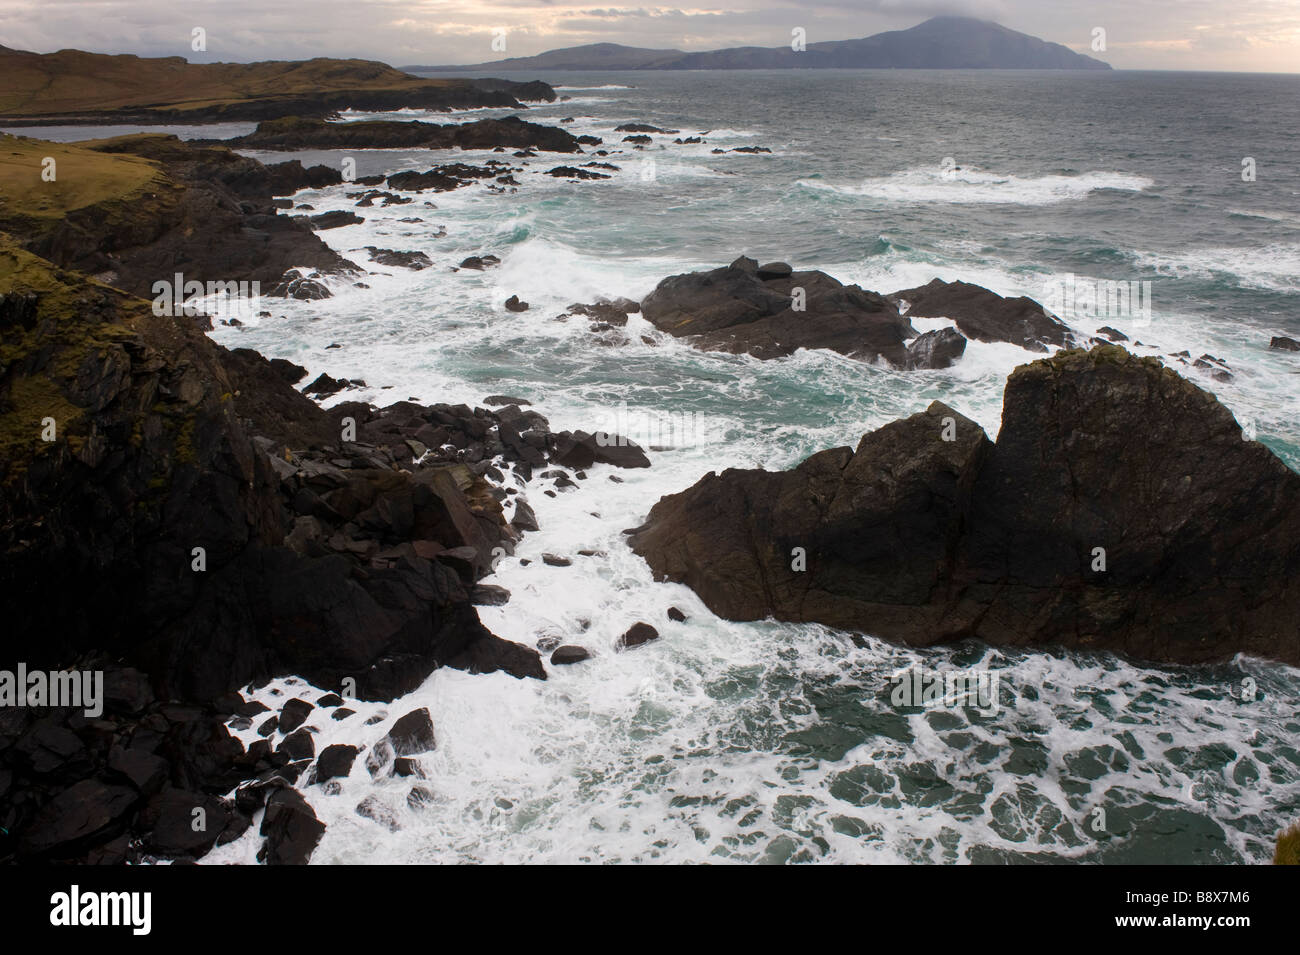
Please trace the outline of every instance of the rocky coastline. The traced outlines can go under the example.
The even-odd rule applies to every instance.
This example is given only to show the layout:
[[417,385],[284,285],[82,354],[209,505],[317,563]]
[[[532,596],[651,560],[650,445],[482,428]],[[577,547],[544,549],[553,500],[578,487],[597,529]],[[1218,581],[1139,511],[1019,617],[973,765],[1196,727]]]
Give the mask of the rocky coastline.
[[519,82],[497,79],[423,79],[374,61],[319,58],[304,62],[271,61],[247,64],[231,63],[193,64],[180,57],[145,58],[128,55],[114,56],[71,50],[42,54],[0,47],[0,73],[6,76],[6,96],[0,119],[4,126],[205,124],[238,121],[261,121],[287,116],[330,118],[346,110],[383,111],[411,108],[439,111],[479,108],[525,109],[527,102],[553,102],[558,96],[550,85],[539,81]]
[[[428,711],[406,712],[383,737],[316,751],[308,718],[352,719],[347,700],[395,701],[442,667],[545,681],[549,667],[582,665],[584,647],[504,641],[481,624],[476,607],[508,602],[508,592],[482,581],[537,523],[527,495],[581,493],[590,468],[650,468],[654,459],[617,435],[554,430],[527,398],[485,395],[482,406],[339,401],[356,382],[209,340],[212,316],[157,309],[156,281],[174,274],[203,283],[245,276],[276,296],[326,298],[330,279],[363,279],[366,268],[330,249],[316,231],[361,219],[294,207],[299,188],[348,187],[355,206],[414,203],[421,192],[514,188],[526,165],[454,163],[345,183],[338,170],[291,161],[266,166],[233,150],[403,147],[580,153],[601,142],[514,118],[450,125],[384,122],[333,124],[281,101],[253,135],[201,144],[153,134],[66,145],[6,139],[6,145],[86,169],[100,190],[54,211],[0,206],[0,588],[9,593],[8,654],[32,667],[103,671],[104,711],[92,716],[72,707],[0,707],[0,861],[111,863],[196,860],[260,822],[263,862],[306,863],[325,829],[296,785],[300,779],[327,785],[363,758],[372,773],[419,777],[419,757],[437,746]],[[993,645],[1106,650],[1156,662],[1203,663],[1242,653],[1300,664],[1300,478],[1243,431],[1217,399],[1157,360],[1079,336],[1037,302],[950,281],[880,295],[816,271],[742,257],[721,268],[667,277],[644,299],[573,304],[565,314],[616,345],[633,315],[700,348],[777,361],[802,349],[825,349],[907,373],[952,366],[972,341],[1009,343],[1039,357],[1010,376],[997,440],[942,402],[782,472],[724,470],[654,504],[628,542],[658,578],[685,583],[721,618],[809,621],[918,646],[975,638]],[[238,690],[293,675],[317,687],[270,712]],[[367,246],[370,263],[392,268],[431,268],[423,253]],[[629,619],[620,650],[658,639],[654,626]],[[598,189],[601,174],[563,165],[549,174]],[[458,267],[480,271],[500,262],[486,251]],[[951,319],[952,326],[919,333],[917,318]],[[230,731],[255,726],[262,739],[247,747]],[[1206,373],[1229,374],[1217,359],[1201,358]],[[196,808],[211,822],[199,833],[189,825]],[[630,123],[637,135],[678,133]],[[515,294],[504,305],[514,313],[530,307]]]

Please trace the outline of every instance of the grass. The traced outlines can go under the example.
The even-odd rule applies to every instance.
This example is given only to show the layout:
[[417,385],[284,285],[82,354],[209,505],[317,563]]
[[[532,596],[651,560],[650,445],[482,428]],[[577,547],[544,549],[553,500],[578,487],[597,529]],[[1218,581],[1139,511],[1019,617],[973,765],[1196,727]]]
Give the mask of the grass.
[[[35,292],[39,297],[37,320],[32,329],[10,328],[0,344],[0,368],[20,367],[42,351],[50,351],[49,361],[41,361],[39,370],[11,375],[8,392],[0,397],[0,459],[20,472],[32,456],[45,453],[64,441],[75,452],[84,436],[82,425],[86,410],[68,398],[85,365],[132,337],[131,315],[148,309],[147,304],[74,273],[63,273],[48,262],[19,248],[11,238],[0,232],[0,288],[5,294]],[[93,299],[105,296],[118,300],[117,321],[106,321]],[[41,441],[42,420],[53,416],[59,440],[52,444]]]
[[[157,163],[134,156],[99,152],[80,144],[55,143],[37,139],[5,135],[0,137],[0,220],[8,218],[62,219],[70,212],[111,200],[130,200],[161,184],[161,169]],[[46,158],[54,159],[55,181],[43,181],[42,174]]]

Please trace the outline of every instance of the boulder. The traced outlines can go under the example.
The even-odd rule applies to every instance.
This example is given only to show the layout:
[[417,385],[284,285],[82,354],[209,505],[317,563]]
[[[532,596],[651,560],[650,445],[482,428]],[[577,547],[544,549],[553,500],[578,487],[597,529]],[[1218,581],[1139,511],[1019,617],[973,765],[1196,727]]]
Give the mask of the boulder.
[[299,698],[292,698],[285,703],[281,709],[279,717],[279,728],[281,732],[288,734],[299,728],[306,720],[314,708],[312,704]]
[[266,839],[257,859],[269,865],[305,865],[325,832],[325,827],[300,793],[290,788],[276,788],[266,800],[266,810],[259,832]]
[[323,750],[317,760],[312,782],[321,783],[331,779],[347,777],[350,773],[355,759],[358,753],[358,747],[347,744],[332,744]]
[[924,333],[906,345],[905,367],[909,369],[942,369],[952,366],[964,353],[968,340],[954,328],[945,328]]
[[569,468],[584,470],[599,462],[622,468],[641,468],[650,466],[650,461],[641,448],[633,442],[617,434],[603,433],[592,434],[582,431],[572,432],[563,432],[558,435],[552,460],[556,463]]
[[728,266],[705,272],[689,273],[665,278],[641,304],[644,317],[662,331],[680,337],[690,337],[694,345],[703,349],[746,353],[765,359],[784,357],[801,348],[824,348],[869,361],[882,357],[901,368],[906,362],[906,341],[917,334],[892,301],[856,286],[845,286],[826,273],[786,271],[785,263],[772,263],[761,268],[755,260],[743,256]]
[[582,647],[569,645],[564,645],[555,649],[550,658],[552,665],[570,665],[585,661],[591,657],[589,651]]
[[308,759],[315,755],[315,746],[312,734],[305,726],[287,735],[281,742],[276,751],[282,753],[292,761],[296,761]]
[[1210,395],[1153,359],[1138,359],[1116,345],[1101,345],[1088,352],[1072,350],[1018,368],[1007,381],[1001,429],[995,445],[975,423],[941,403],[864,436],[857,447],[820,451],[791,471],[733,470],[709,474],[689,490],[661,499],[630,541],[658,577],[685,583],[725,619],[811,621],[917,646],[975,638],[996,645],[1106,649],[1158,662],[1195,663],[1226,659],[1241,652],[1291,663],[1300,661],[1295,622],[1300,610],[1300,478],[1261,444],[1245,440],[1232,414]]
[[82,848],[105,840],[106,835],[114,834],[125,827],[127,817],[139,799],[138,793],[131,787],[107,784],[97,779],[84,779],[58,794],[38,811],[33,821],[19,833],[18,843],[20,851],[27,855],[66,858]]
[[659,634],[656,628],[644,622],[637,622],[624,633],[619,639],[617,645],[618,649],[630,649],[659,638]]
[[980,286],[960,281],[950,283],[935,279],[925,286],[899,291],[888,296],[891,301],[907,304],[904,314],[910,317],[947,318],[955,322],[961,333],[969,339],[985,342],[1006,342],[1018,345],[1031,351],[1044,352],[1051,346],[1063,346],[1072,341],[1069,328],[1050,314],[1038,303],[1026,297],[1006,298]]
[[436,740],[432,720],[427,708],[420,708],[404,715],[397,720],[388,734],[387,738],[396,756],[409,756],[431,751],[436,748]]

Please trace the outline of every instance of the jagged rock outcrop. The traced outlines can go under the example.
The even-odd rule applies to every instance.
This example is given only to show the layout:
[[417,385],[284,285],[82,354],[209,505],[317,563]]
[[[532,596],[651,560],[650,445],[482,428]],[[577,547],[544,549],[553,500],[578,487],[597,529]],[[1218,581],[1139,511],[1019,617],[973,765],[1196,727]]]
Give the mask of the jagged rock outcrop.
[[263,293],[271,294],[289,269],[299,265],[322,272],[360,271],[356,265],[331,250],[303,222],[277,214],[272,195],[297,181],[297,171],[268,167],[221,146],[199,147],[172,136],[145,134],[106,140],[88,146],[19,142],[26,151],[53,150],[64,164],[80,170],[90,182],[111,182],[122,167],[141,166],[132,156],[156,169],[152,179],[131,190],[106,189],[96,200],[69,208],[61,217],[43,219],[29,216],[16,204],[0,209],[0,231],[9,231],[24,248],[62,267],[86,273],[142,298],[159,299],[168,307],[190,295],[182,287],[159,294],[154,283],[174,284],[179,273],[184,283],[246,283],[258,282]]
[[[906,341],[918,334],[892,304],[877,294],[842,284],[823,272],[760,273],[757,261],[742,256],[730,265],[707,272],[683,274],[666,278],[641,302],[641,314],[656,327],[675,336],[693,336],[693,343],[704,349],[748,353],[760,358],[773,358],[791,354],[798,348],[828,348],[850,356],[870,359],[881,357],[899,366],[906,362]],[[802,290],[804,301],[797,304],[792,297],[796,289]]]
[[[1010,342],[1037,351],[1068,343],[1067,328],[1029,299],[1006,299],[976,285],[934,282],[923,288],[886,296],[842,283],[822,271],[794,271],[787,263],[760,264],[743,256],[727,266],[704,272],[687,273],[665,278],[641,304],[644,317],[663,332],[688,339],[702,349],[750,354],[763,359],[783,357],[800,348],[826,348],[864,361],[882,359],[898,368],[947,368],[963,355],[967,339]],[[907,316],[952,317],[960,330],[940,329],[919,335]],[[899,299],[906,299],[911,309],[900,314]]]
[[686,583],[720,616],[741,621],[762,618],[817,622],[920,646],[973,637],[998,645],[1107,649],[1149,660],[1189,663],[1218,660],[1243,652],[1297,664],[1300,652],[1300,478],[1262,445],[1243,439],[1241,428],[1218,400],[1152,359],[1137,359],[1116,345],[1101,345],[1089,352],[1069,351],[1018,368],[1007,381],[1001,430],[994,444],[975,423],[941,404],[864,436],[855,451],[847,447],[818,452],[791,471],[727,470],[657,503],[630,541],[658,577]]
[[1006,298],[980,286],[960,281],[950,282],[935,279],[926,285],[892,293],[888,299],[897,303],[906,303],[903,313],[910,317],[950,318],[967,339],[988,342],[1010,342],[1032,351],[1047,352],[1049,346],[1063,346],[1073,343],[1069,328],[1046,311],[1040,304],[1026,297]]
[[[362,697],[382,700],[417,686],[434,667],[470,658],[482,670],[493,655],[478,647],[503,644],[480,625],[467,593],[474,576],[463,577],[438,555],[473,547],[473,567],[486,568],[493,547],[514,537],[482,480],[455,464],[404,474],[390,461],[343,441],[340,420],[296,393],[276,369],[254,352],[229,353],[205,338],[189,320],[158,316],[142,301],[53,269],[11,245],[0,250],[0,279],[11,291],[0,309],[0,420],[3,424],[3,470],[0,474],[0,584],[17,598],[8,606],[8,647],[22,660],[53,665],[105,646],[151,673],[161,694],[207,701],[254,679],[289,671],[330,686],[351,675]],[[303,516],[317,521],[319,547],[300,541]],[[522,667],[511,657],[517,675],[540,675],[542,667]]]
[[563,129],[527,122],[516,116],[482,120],[461,124],[440,125],[417,121],[404,122],[381,120],[334,123],[318,119],[290,116],[262,122],[253,133],[224,141],[230,148],[281,150],[360,148],[491,149],[498,146],[518,149],[531,148],[550,152],[575,153],[582,151],[577,139]]

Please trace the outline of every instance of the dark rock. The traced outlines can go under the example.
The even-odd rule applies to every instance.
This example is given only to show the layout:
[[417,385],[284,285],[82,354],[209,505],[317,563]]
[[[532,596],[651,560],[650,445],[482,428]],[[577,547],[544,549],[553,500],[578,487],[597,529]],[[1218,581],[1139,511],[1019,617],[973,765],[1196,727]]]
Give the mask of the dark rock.
[[264,845],[258,854],[258,859],[269,865],[305,865],[325,832],[325,825],[318,820],[313,810],[296,790],[285,788],[276,788],[267,799],[265,815],[259,833],[266,838]]
[[571,566],[572,562],[570,559],[549,553],[543,554],[543,563],[549,566],[560,567],[566,567]]
[[342,390],[348,386],[348,381],[344,379],[335,379],[323,373],[302,390],[305,395],[320,397],[326,397]]
[[368,795],[355,809],[356,814],[369,819],[383,826],[392,832],[400,831],[401,826],[397,819],[395,812],[374,795]]
[[759,266],[756,273],[758,278],[765,281],[773,279],[789,278],[793,272],[792,268],[788,263],[780,262],[776,262]]
[[505,301],[505,308],[512,312],[523,312],[529,310],[529,304],[520,300],[517,295],[512,295]]
[[335,210],[307,217],[307,221],[313,230],[321,231],[349,225],[363,223],[365,219],[348,210]]
[[509,602],[510,596],[509,590],[496,585],[476,584],[470,594],[470,601],[477,606],[501,606]]
[[419,762],[413,758],[407,757],[396,757],[393,762],[392,773],[393,777],[412,778],[425,778],[425,774]]
[[322,300],[333,296],[326,285],[314,277],[306,276],[295,270],[290,270],[285,276],[284,280],[267,293],[270,297],[284,297],[307,301]]
[[295,384],[302,380],[307,374],[307,369],[284,359],[270,359],[270,366],[285,382],[291,385]]
[[954,328],[944,328],[924,333],[908,344],[905,362],[905,367],[909,369],[940,369],[950,367],[964,354],[967,339]]
[[414,810],[421,810],[433,804],[435,798],[433,792],[424,786],[413,786],[407,796],[407,803],[410,808]]
[[339,695],[335,693],[326,693],[316,700],[315,706],[322,708],[328,708],[341,706],[343,702],[343,698]]
[[406,268],[412,270],[422,270],[432,266],[432,261],[425,253],[417,251],[398,251],[367,246],[367,250],[370,254],[373,261],[383,266]]
[[617,434],[598,433],[594,435],[582,431],[558,434],[552,461],[565,467],[586,470],[598,462],[622,468],[650,467],[650,461],[639,446]]
[[19,850],[27,855],[66,858],[81,849],[105,840],[106,836],[116,835],[125,825],[125,818],[140,798],[133,788],[106,784],[98,779],[83,779],[57,795],[39,810],[31,822],[18,833]]
[[155,700],[147,675],[134,668],[118,667],[105,670],[103,693],[105,709],[110,712],[124,714],[137,714],[142,712]]
[[480,271],[500,263],[500,259],[494,255],[486,255],[482,256],[469,256],[460,263],[459,268]]
[[1033,351],[1048,351],[1047,346],[1062,346],[1068,343],[1069,329],[1036,302],[1025,297],[1005,298],[979,286],[960,281],[950,283],[937,279],[924,286],[896,292],[887,297],[894,301],[907,303],[907,317],[950,318],[968,339],[985,342],[1009,342]]
[[168,777],[169,768],[166,760],[145,750],[135,748],[127,749],[117,746],[110,751],[108,762],[109,769],[122,775],[137,789],[145,795],[151,795],[159,790]]
[[432,721],[427,708],[421,708],[405,715],[397,720],[387,737],[391,744],[395,755],[400,756],[410,756],[430,751],[436,748],[436,743]]
[[293,698],[286,702],[281,709],[279,717],[279,728],[281,732],[288,734],[299,728],[306,720],[314,708],[312,704],[299,698]]
[[[615,132],[639,133],[652,133],[666,135],[676,135],[681,131],[674,129],[666,129],[643,123],[628,123],[616,127]],[[650,141],[647,136],[646,141]]]
[[350,773],[355,759],[358,753],[358,747],[346,744],[332,744],[324,749],[317,760],[313,781],[319,784],[330,779],[347,777]]
[[626,631],[618,641],[618,649],[629,649],[659,638],[659,634],[656,628],[643,622],[638,622]]
[[599,180],[612,178],[607,174],[599,173],[586,169],[568,166],[560,166],[548,170],[545,174],[554,177],[581,180]]
[[281,742],[277,750],[294,761],[309,759],[315,755],[315,746],[312,734],[307,728],[301,728],[286,736]]
[[1269,348],[1273,350],[1281,350],[1295,352],[1300,351],[1300,341],[1284,336],[1275,336],[1271,338]]
[[1008,379],[998,442],[991,444],[977,425],[942,404],[864,436],[857,449],[823,450],[787,473],[728,470],[660,501],[630,540],[658,577],[686,583],[723,618],[810,621],[924,646],[974,637],[995,645],[1068,647],[1118,651],[1142,659],[1182,663],[1222,660],[1240,652],[1294,663],[1300,656],[1294,633],[1300,595],[1291,584],[1300,568],[1300,478],[1259,443],[1246,441],[1231,414],[1215,398],[1152,359],[1137,359],[1116,345],[1068,352],[1018,368]]
[[667,615],[670,620],[678,622],[683,622],[688,619],[682,611],[675,607],[670,607],[667,612]]
[[462,163],[452,163],[440,165],[424,172],[406,171],[390,176],[387,181],[391,187],[406,191],[429,191],[444,192],[456,189],[476,181],[496,177],[498,166],[493,165],[478,167]]
[[212,795],[170,787],[150,799],[142,819],[149,832],[145,847],[153,853],[166,857],[196,857],[210,850],[232,820],[233,815],[228,807]]
[[440,125],[418,121],[374,121],[335,123],[319,119],[288,116],[261,122],[253,133],[224,141],[232,149],[270,150],[371,149],[379,148],[487,150],[497,146],[533,148],[552,152],[573,153],[581,151],[577,139],[562,129],[526,122],[515,116],[458,124]]
[[524,499],[517,498],[515,502],[515,509],[511,522],[514,527],[521,531],[535,532],[540,529],[534,512]]
[[552,665],[567,665],[579,663],[590,658],[590,653],[584,648],[578,646],[566,645],[555,649],[550,658]]
[[800,348],[826,348],[854,357],[871,360],[881,357],[900,367],[906,363],[906,341],[917,334],[891,301],[855,286],[845,286],[823,272],[792,272],[784,277],[770,271],[766,279],[760,277],[758,262],[743,256],[726,267],[705,272],[683,274],[664,279],[642,303],[643,316],[660,330],[678,337],[689,337],[698,348],[747,353],[765,359],[787,356]]
[[1110,326],[1104,326],[1096,330],[1096,334],[1105,338],[1112,342],[1124,342],[1129,340],[1129,337],[1122,332]]

